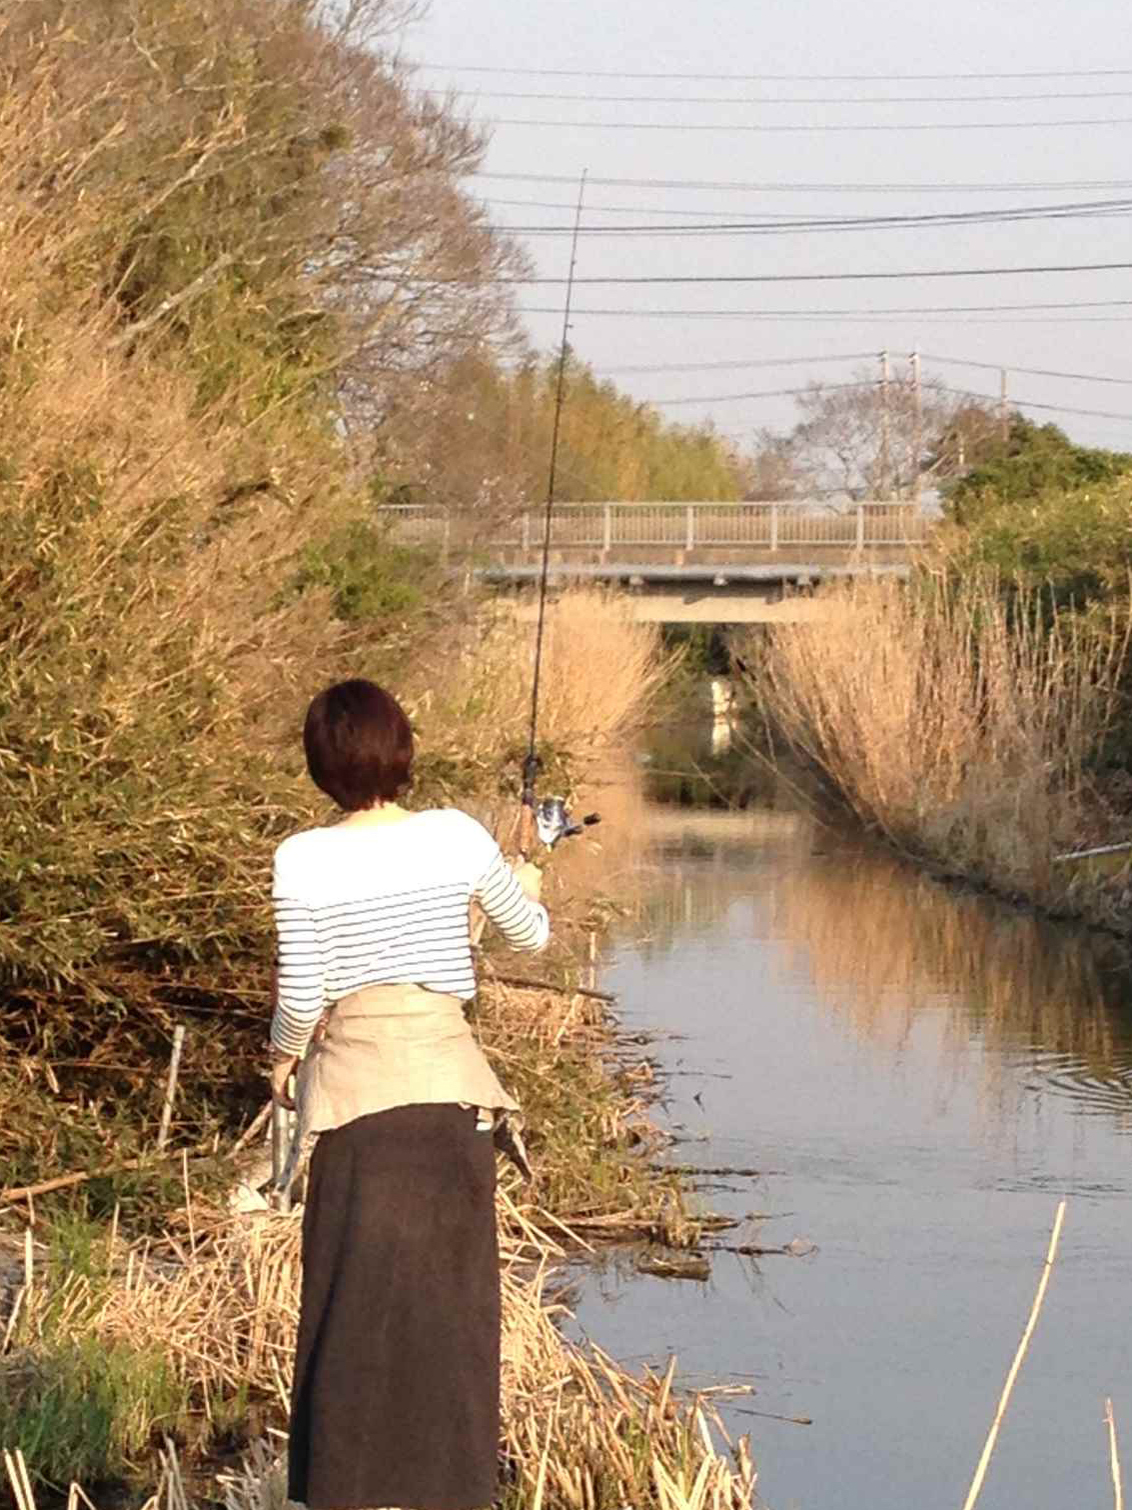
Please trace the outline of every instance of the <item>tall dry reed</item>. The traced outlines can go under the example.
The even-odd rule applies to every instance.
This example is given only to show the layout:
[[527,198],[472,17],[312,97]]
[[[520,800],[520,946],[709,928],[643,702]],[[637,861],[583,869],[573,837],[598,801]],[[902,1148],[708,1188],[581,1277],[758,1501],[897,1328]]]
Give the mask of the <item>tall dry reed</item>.
[[[638,623],[624,597],[598,589],[581,587],[565,591],[547,603],[539,687],[538,730],[539,744],[585,761],[621,744],[643,721],[674,663],[662,649],[658,626]],[[426,747],[495,766],[504,754],[524,749],[529,731],[536,638],[536,624],[501,602],[460,631],[454,629],[409,669],[405,691],[418,720]]]
[[895,583],[860,583],[827,592],[820,619],[780,629],[750,655],[754,687],[773,728],[818,769],[860,820],[902,850],[1004,891],[1055,904],[1069,881],[1052,867],[1053,855],[1078,843],[1090,821],[1086,764],[1112,721],[1125,640],[1113,627],[1068,614],[1045,617],[1038,595],[1021,590],[1006,594],[995,580],[979,577],[953,587],[927,580],[908,588]]

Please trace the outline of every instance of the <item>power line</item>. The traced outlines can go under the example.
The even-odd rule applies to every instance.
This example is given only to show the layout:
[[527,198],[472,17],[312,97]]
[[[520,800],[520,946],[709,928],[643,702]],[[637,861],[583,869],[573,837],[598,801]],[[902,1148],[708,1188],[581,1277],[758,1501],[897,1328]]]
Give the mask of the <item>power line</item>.
[[[1022,192],[1075,192],[1132,188],[1132,179],[1115,180],[1007,181],[997,183],[979,182],[851,182],[753,181],[673,180],[653,178],[611,178],[593,177],[592,184],[604,187],[755,193],[795,192],[814,193],[851,193]],[[515,182],[570,184],[576,180],[567,175],[559,175],[477,170],[472,176],[478,179]]]
[[624,376],[668,372],[692,372],[762,368],[808,364],[818,362],[826,363],[865,360],[876,356],[875,350],[841,354],[821,353],[814,355],[697,363],[686,363],[603,367],[602,371],[609,375]]
[[1044,129],[1122,126],[1132,125],[1132,118],[1088,118],[1045,120],[877,123],[836,124],[824,123],[784,124],[720,123],[660,121],[597,121],[589,119],[570,120],[490,116],[491,125],[544,128],[619,131],[629,130],[697,132],[718,131],[769,134],[810,134],[864,132],[901,132]]
[[[942,104],[1044,102],[1051,100],[1100,100],[1129,98],[1132,90],[1083,91],[1000,94],[860,96],[745,97],[670,95],[568,93],[517,91],[489,91],[476,88],[454,91],[478,100],[530,100],[587,104],[625,103],[630,104],[731,105],[750,107],[817,105],[871,106],[895,104]],[[424,96],[448,98],[453,90],[428,86],[414,91]]]
[[494,65],[452,65],[425,62],[412,65],[427,70],[454,73],[488,73],[537,77],[564,77],[696,81],[770,82],[892,82],[996,79],[1001,80],[1051,78],[1100,78],[1132,76],[1132,68],[1035,70],[1004,72],[976,71],[941,73],[793,74],[756,73],[750,74],[694,72],[631,72],[623,70],[607,70],[552,68],[529,68]]
[[[626,318],[700,320],[736,320],[780,322],[882,323],[892,318],[914,315],[924,323],[1066,323],[1123,321],[1132,320],[1132,315],[1038,315],[1013,311],[1067,310],[1132,307],[1132,300],[1114,300],[1008,305],[936,306],[819,310],[730,310],[594,308],[574,308],[575,316]],[[562,314],[558,306],[523,306],[519,312],[527,314]]]
[[[587,214],[613,214],[697,217],[713,217],[719,220],[726,220],[735,216],[736,210],[693,209],[674,207],[656,207],[590,204],[587,208]],[[563,201],[540,201],[525,199],[503,199],[491,196],[480,198],[477,203],[486,207],[565,210],[573,207]],[[787,220],[794,218],[785,212],[748,212],[748,218],[768,221]]]
[[[1132,199],[1082,201],[1061,205],[1018,206],[968,211],[949,211],[920,214],[825,217],[781,217],[770,223],[740,221],[652,225],[582,226],[581,236],[606,237],[672,235],[770,235],[800,232],[847,231],[978,225],[1049,219],[1110,218],[1132,213]],[[505,224],[501,228],[513,234],[540,235],[571,235],[573,228],[567,225],[527,225]]]
[[[1096,206],[1099,214],[1105,208],[1132,205],[1131,199],[1076,202],[1049,205],[994,207],[983,210],[932,212],[926,215],[864,216],[798,216],[785,212],[743,211],[743,228],[752,223],[766,224],[769,228],[854,225],[866,222],[915,222],[922,220],[938,223],[960,214],[992,221],[999,218],[1062,213],[1092,213],[1088,207]],[[616,205],[589,205],[586,213],[630,215],[681,216],[692,222],[707,217],[706,229],[729,228],[737,212],[733,210],[691,209],[676,207],[651,207]],[[483,207],[562,210],[572,208],[563,202],[483,197],[476,202]],[[643,231],[665,229],[656,226],[629,227]],[[558,231],[560,226],[537,226],[533,229]],[[591,226],[582,228],[583,234],[601,229]],[[509,226],[509,230],[526,230],[532,228]]]
[[[1130,270],[1132,262],[1106,262],[1104,263],[1027,265],[1015,267],[980,267],[963,269],[723,275],[705,274],[677,275],[589,276],[574,280],[577,284],[594,285],[753,284],[824,282],[833,281],[884,281],[909,278],[940,278]],[[561,278],[505,276],[498,279],[498,283],[523,286],[560,286],[566,281]]]
[[[806,386],[749,392],[715,395],[648,399],[647,403],[654,407],[671,407],[695,404],[707,404],[800,395],[812,392],[815,385],[811,384]],[[822,392],[859,388],[876,388],[875,379],[857,382],[821,383],[820,388]]]
[[[742,213],[745,222],[758,222],[770,225],[795,223],[804,224],[838,219],[834,216],[801,216],[783,211],[744,210],[740,212],[734,209],[684,208],[672,206],[591,205],[587,207],[587,214],[648,215],[658,217],[683,217],[693,221],[698,218],[724,224],[733,220],[738,213]],[[483,196],[474,201],[480,206],[487,208],[564,210],[571,208],[567,203],[557,201],[499,198],[492,196]],[[989,207],[983,214],[990,216],[1001,212]],[[840,217],[848,221],[855,217]]]
[[[1117,413],[1074,407],[1058,404],[1019,400],[1012,397],[1008,401],[1008,407],[1078,415],[1132,423],[1132,413]],[[989,395],[976,391],[939,384],[938,390],[952,394],[965,397],[976,398],[997,406],[1001,402],[1000,395]]]
[[[602,367],[602,373],[611,376],[622,376],[752,369],[865,360],[875,358],[876,350],[833,354],[825,352],[803,356],[773,357],[700,363],[681,363]],[[1027,367],[1011,362],[995,362],[944,356],[936,353],[920,351],[924,359],[947,365],[959,365],[997,372],[1005,369],[1012,374],[1026,375],[1128,386],[1132,386],[1132,378]]]
[[1132,386],[1132,378],[1128,378],[1105,375],[1079,373],[1019,366],[1012,363],[995,363],[970,359],[957,358],[922,352],[922,356],[929,360],[949,365],[959,365],[1000,372],[1004,368],[1012,374],[1026,375],[1127,386]]
[[[648,400],[650,406],[659,408],[700,404],[704,405],[803,395],[814,392],[816,387],[822,392],[839,391],[851,389],[875,390],[877,386],[875,379],[866,381],[816,385],[760,391]],[[1132,413],[1127,414],[1010,398],[1009,407],[1070,414],[1114,420],[1132,422]],[[1000,401],[999,396],[937,383],[934,390],[959,396],[977,398],[997,406]]]

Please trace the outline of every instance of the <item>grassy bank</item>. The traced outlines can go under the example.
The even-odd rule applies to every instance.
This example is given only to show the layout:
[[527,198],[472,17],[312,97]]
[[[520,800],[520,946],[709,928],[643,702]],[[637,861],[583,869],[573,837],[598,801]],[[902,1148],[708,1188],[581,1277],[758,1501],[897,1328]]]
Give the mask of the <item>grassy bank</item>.
[[[143,1011],[77,1019],[45,997],[5,1021],[16,1051],[5,1070],[12,1111],[3,1133],[8,1188],[104,1167],[98,1178],[3,1204],[0,1220],[8,1257],[0,1316],[0,1446],[22,1450],[32,1482],[60,1489],[73,1479],[140,1501],[162,1475],[185,1474],[189,1499],[280,1497],[280,1443],[297,1301],[298,1240],[295,1222],[267,1215],[232,1219],[226,1195],[255,1145],[233,1155],[242,1131],[263,1104],[262,1045],[268,1013],[265,937],[262,955],[229,959],[227,975],[138,982]],[[703,1228],[675,1177],[648,1167],[659,1138],[648,1119],[655,1078],[644,1047],[621,1040],[610,1001],[588,987],[591,949],[612,910],[633,911],[623,875],[628,825],[607,810],[606,824],[553,856],[546,886],[556,926],[552,951],[531,960],[491,948],[483,958],[475,1024],[492,1060],[523,1104],[536,1179],[529,1188],[503,1173],[498,1214],[506,1262],[505,1504],[746,1505],[752,1497],[752,1471],[711,1447],[706,1403],[681,1401],[668,1378],[632,1377],[607,1358],[565,1343],[544,1290],[556,1261],[611,1238],[692,1246]],[[530,658],[516,652],[516,626],[493,617],[448,644],[446,677],[422,662],[406,691],[424,742],[421,802],[448,796],[479,812],[506,837],[516,811],[508,758],[520,745],[529,692]],[[639,720],[666,669],[655,636],[604,597],[580,593],[559,602],[550,621],[544,730],[554,784],[569,791]],[[170,1032],[176,1022],[188,1028],[170,1159],[157,1157],[154,1146]],[[595,692],[586,692],[595,657],[615,669]],[[175,1444],[179,1469],[158,1461],[165,1439]]]
[[992,577],[975,573],[954,583],[927,574],[909,586],[866,582],[825,593],[826,616],[775,632],[747,648],[748,679],[769,733],[818,775],[826,791],[864,826],[901,852],[946,875],[971,880],[1002,895],[1110,926],[1127,927],[1126,877],[1057,862],[1059,855],[1122,835],[1119,811],[1096,774],[1097,760],[1118,713],[1126,635],[1115,615],[1084,616],[1054,609],[1037,589],[1011,588]]
[[[280,1505],[284,1502],[285,1442],[273,1424],[283,1420],[298,1306],[299,1236],[295,1220],[264,1216],[253,1223],[218,1223],[197,1212],[192,1229],[140,1253],[105,1235],[90,1253],[86,1272],[31,1274],[9,1349],[0,1430],[7,1442],[21,1442],[29,1478],[58,1491],[80,1473],[96,1484],[110,1459],[174,1504]],[[711,1392],[688,1402],[674,1390],[674,1364],[663,1376],[630,1374],[598,1351],[565,1343],[554,1322],[558,1307],[544,1295],[546,1265],[564,1252],[553,1234],[526,1225],[521,1237],[509,1221],[503,1235],[503,1376],[502,1505],[591,1507],[632,1503],[671,1509],[750,1506],[755,1476],[743,1444],[732,1462],[713,1446]],[[215,1447],[235,1440],[240,1449],[205,1471],[194,1465],[194,1444],[202,1440]],[[249,1410],[265,1435],[246,1442]]]
[[[155,1482],[165,1434],[190,1468],[282,1421],[275,1370],[287,1350],[240,1354],[231,1376],[209,1373],[172,1297],[205,1290],[235,1337],[266,1294],[285,1308],[294,1280],[293,1229],[263,1234],[225,1226],[235,1144],[263,1103],[262,1049],[269,1012],[269,855],[283,834],[328,817],[303,774],[298,733],[308,696],[339,676],[370,675],[407,703],[422,745],[413,802],[466,806],[508,840],[514,824],[530,691],[530,634],[495,614],[436,555],[400,544],[380,527],[374,504],[415,500],[448,507],[469,539],[542,494],[554,371],[523,346],[509,291],[525,260],[468,190],[486,141],[450,104],[423,100],[400,53],[405,8],[394,0],[325,7],[247,0],[178,4],[27,0],[0,24],[0,247],[6,272],[0,290],[0,700],[6,713],[0,780],[0,1446],[22,1447],[31,1477],[64,1488],[72,1474],[140,1499]],[[677,1189],[643,1171],[645,1064],[618,1041],[604,1002],[574,993],[594,929],[628,900],[616,883],[597,896],[613,850],[603,838],[547,882],[559,937],[534,986],[507,984],[493,956],[479,1010],[489,1048],[528,1106],[538,1186],[502,1208],[506,1241],[530,1260],[554,1256],[546,1231],[693,1238]],[[638,719],[666,668],[655,637],[593,595],[563,602],[550,625],[540,731],[548,789],[568,792]],[[609,462],[618,487],[713,497],[730,486],[728,461],[712,438],[641,415],[615,439],[598,421],[628,404],[573,363],[574,431],[603,434],[600,459],[577,445],[560,474],[583,497],[602,496]],[[579,1504],[577,1492],[544,1487],[582,1469],[582,1397],[592,1390],[547,1340],[534,1352],[514,1409],[539,1442],[542,1490],[515,1468],[516,1494]],[[166,1068],[176,1028],[187,1030],[168,1156],[155,1150]],[[634,1406],[623,1432],[642,1463],[652,1419]],[[534,1333],[549,1339],[537,1289],[514,1280]],[[621,1495],[649,1503],[663,1493],[661,1476]]]
[[[4,1187],[28,1185],[75,1171],[126,1166],[153,1154],[174,1030],[186,1028],[172,1143],[190,1149],[204,1182],[224,1176],[223,1153],[260,1105],[272,951],[268,888],[272,831],[246,831],[236,873],[205,869],[200,835],[188,834],[180,887],[193,895],[200,932],[217,907],[242,914],[240,944],[193,959],[171,960],[108,951],[73,981],[49,982],[27,970],[0,1001],[0,1037],[6,1050],[0,1073],[7,1111],[0,1133]],[[411,805],[457,804],[479,815],[507,846],[515,840],[520,764],[527,731],[532,670],[531,631],[472,603],[462,620],[449,620],[443,640],[422,649],[393,683],[411,711],[421,747]],[[600,593],[576,592],[557,601],[547,621],[539,728],[546,787],[573,796],[610,749],[618,749],[646,711],[667,670],[655,631],[633,623],[616,601]],[[555,987],[575,984],[588,966],[590,939],[613,907],[633,906],[616,873],[625,828],[612,820],[563,847],[548,866],[546,889],[557,922],[552,949],[536,962],[518,962]],[[128,1220],[144,1221],[148,1191],[159,1210],[173,1178],[149,1158],[150,1166],[91,1181],[46,1203],[45,1212],[80,1201],[82,1214],[108,1216],[118,1204]],[[542,1038],[516,1027],[508,988],[500,985],[480,1000],[486,1032],[495,1032],[531,1100],[541,1097]],[[299,774],[287,776],[288,807],[277,815],[277,833],[334,818],[324,801]],[[572,1074],[580,1085],[599,1070],[583,1033]],[[384,646],[359,656],[358,669],[388,671]],[[488,970],[514,974],[515,960],[489,946]],[[294,699],[290,743],[296,745],[302,702]],[[594,663],[611,668],[596,686],[591,683]],[[600,1003],[593,1001],[582,1028],[590,1032]],[[288,747],[278,757],[293,767],[296,751]],[[541,1010],[536,992],[527,1003],[532,1016]]]
[[[151,1227],[164,1198],[159,1235],[132,1239],[117,1217],[83,1215],[82,1202],[51,1214],[46,1200],[20,1246],[12,1210],[0,1230],[10,1236],[6,1303],[0,1309],[0,1445],[21,1451],[32,1483],[51,1495],[77,1479],[98,1497],[139,1504],[155,1489],[171,1504],[281,1505],[285,1474],[286,1387],[293,1355],[300,1268],[297,1220],[269,1214],[233,1218],[223,1209],[224,1153],[201,1164],[184,1158],[165,1187],[149,1187],[145,1210]],[[568,1344],[557,1328],[558,1304],[547,1291],[557,1263],[599,1241],[623,1238],[690,1245],[701,1231],[675,1178],[650,1170],[646,1156],[658,1143],[647,1117],[653,1073],[639,1046],[620,1044],[607,1002],[563,987],[505,984],[488,967],[478,1006],[478,1029],[500,1070],[525,1105],[536,1181],[528,1188],[505,1168],[497,1204],[504,1271],[503,1505],[526,1506],[749,1507],[755,1479],[745,1445],[734,1458],[712,1425],[711,1393],[688,1400],[677,1393],[674,1364],[663,1377],[629,1373],[597,1350]],[[541,960],[543,977],[565,979],[564,964]]]

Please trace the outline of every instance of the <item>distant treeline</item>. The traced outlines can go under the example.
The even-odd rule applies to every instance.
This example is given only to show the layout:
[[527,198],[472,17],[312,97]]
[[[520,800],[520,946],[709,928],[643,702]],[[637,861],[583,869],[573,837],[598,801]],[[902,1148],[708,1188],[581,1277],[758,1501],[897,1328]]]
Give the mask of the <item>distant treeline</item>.
[[[510,509],[546,498],[560,365],[558,354],[541,358],[525,354],[507,365],[478,353],[451,366],[437,399],[447,419],[422,437],[418,449],[399,454],[405,496],[479,509]],[[601,380],[572,352],[567,353],[563,378],[564,390],[556,468],[556,497],[572,501],[737,500],[743,497],[745,470],[737,451],[708,426],[679,425],[666,421],[656,409],[621,392],[611,381]]]

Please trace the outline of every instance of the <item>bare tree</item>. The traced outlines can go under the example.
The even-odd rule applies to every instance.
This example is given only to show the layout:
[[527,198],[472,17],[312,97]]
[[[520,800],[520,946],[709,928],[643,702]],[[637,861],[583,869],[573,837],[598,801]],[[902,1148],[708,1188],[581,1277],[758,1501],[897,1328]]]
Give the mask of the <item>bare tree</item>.
[[797,399],[800,419],[785,436],[763,431],[755,458],[769,481],[793,486],[794,493],[862,499],[908,499],[925,480],[930,485],[954,474],[975,459],[973,451],[984,442],[996,423],[993,408],[946,392],[938,379],[924,379],[918,395],[911,375],[896,374],[883,385],[870,369],[858,368],[847,385],[828,385],[813,381]]
[[780,501],[797,497],[804,488],[804,481],[799,472],[789,438],[764,427],[757,434],[756,448],[742,463],[743,473],[742,477],[744,498],[753,501]]

